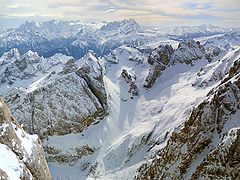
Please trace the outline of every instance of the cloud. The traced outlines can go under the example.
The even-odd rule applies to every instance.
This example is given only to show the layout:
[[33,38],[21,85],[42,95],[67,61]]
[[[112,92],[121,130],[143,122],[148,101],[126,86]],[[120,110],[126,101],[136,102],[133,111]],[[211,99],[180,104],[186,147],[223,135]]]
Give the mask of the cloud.
[[6,8],[15,9],[22,8],[26,8],[30,7],[30,4],[11,4],[5,7],[8,7]]
[[117,10],[114,8],[113,8],[106,10],[107,13],[111,13]]
[[89,1],[83,0],[35,0],[34,3],[30,0],[16,0],[14,1],[0,0],[0,13],[6,17],[26,17],[27,21],[27,15],[42,17],[45,21],[46,17],[65,20],[76,19],[85,21],[89,19],[99,21],[106,21],[117,20],[127,18],[135,18],[141,25],[156,25],[173,26],[182,23],[182,25],[187,25],[207,23],[211,23],[219,25],[237,26],[240,22],[240,5],[239,0],[198,0],[200,1],[186,0],[171,1],[161,0],[93,0]]
[[53,8],[53,9],[57,8],[68,7],[75,7],[84,6],[83,4],[85,3],[81,1],[56,1],[54,2],[50,2],[48,5],[49,8]]
[[183,8],[195,10],[193,9],[204,9],[202,10],[207,9],[211,9],[213,7],[213,3],[209,2],[205,3],[198,3],[192,2],[194,3],[190,2],[185,2],[187,3],[183,3]]

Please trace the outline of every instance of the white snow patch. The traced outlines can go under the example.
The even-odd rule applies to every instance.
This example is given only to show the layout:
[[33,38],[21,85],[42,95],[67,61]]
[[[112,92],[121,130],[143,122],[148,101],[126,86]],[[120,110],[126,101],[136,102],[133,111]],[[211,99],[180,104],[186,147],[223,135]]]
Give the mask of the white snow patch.
[[0,169],[4,171],[6,173],[10,180],[20,180],[21,174],[23,174],[22,165],[19,161],[15,153],[9,148],[5,145],[4,144],[0,144]]

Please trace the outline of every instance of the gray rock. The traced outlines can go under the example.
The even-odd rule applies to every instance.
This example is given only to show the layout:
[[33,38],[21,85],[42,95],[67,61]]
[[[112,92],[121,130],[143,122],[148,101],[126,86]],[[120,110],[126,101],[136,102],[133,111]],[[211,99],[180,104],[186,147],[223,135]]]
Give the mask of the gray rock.
[[[52,179],[49,171],[47,163],[45,159],[44,153],[40,139],[35,135],[30,135],[25,132],[22,128],[15,120],[10,113],[5,103],[0,98],[0,153],[5,157],[1,161],[8,159],[10,161],[2,162],[7,166],[0,166],[0,179],[13,179],[13,177],[17,177],[19,175],[18,179],[24,179],[45,180],[50,180]],[[15,172],[15,174],[10,173],[8,172]]]
[[138,96],[139,92],[139,90],[136,83],[136,77],[135,75],[130,73],[125,69],[123,69],[121,73],[121,75],[125,81],[129,86],[128,94],[129,93],[131,94],[131,98],[132,100],[134,96]]
[[182,63],[194,65],[195,61],[199,60],[200,59],[204,56],[205,52],[205,51],[204,47],[200,44],[200,42],[192,40],[187,40],[189,41],[184,41],[179,43],[178,47],[174,52],[171,58],[171,64]]
[[189,118],[183,125],[180,130],[175,130],[168,141],[167,146],[157,152],[155,157],[148,163],[143,164],[139,169],[139,173],[136,177],[136,179],[217,179],[239,179],[240,175],[239,169],[240,165],[239,159],[240,157],[239,145],[238,145],[240,137],[238,123],[239,125],[239,120],[238,116],[240,109],[240,87],[239,64],[235,63],[231,68],[219,86],[210,91],[207,97],[197,108],[193,110]]
[[148,60],[148,63],[152,65],[148,75],[143,86],[148,89],[152,87],[158,77],[159,77],[169,64],[170,59],[173,52],[173,50],[172,46],[166,45],[163,46],[161,45],[153,51],[151,53]]
[[7,103],[11,108],[11,110],[20,123],[25,125],[29,132],[38,134],[42,138],[46,138],[47,136],[55,134],[60,135],[80,132],[93,122],[104,117],[108,112],[107,94],[103,80],[103,70],[99,60],[92,53],[88,53],[82,60],[84,63],[78,68],[73,59],[68,60],[60,72],[53,71],[39,81],[39,84],[27,89],[21,88],[12,89],[9,91],[4,93],[4,97]]

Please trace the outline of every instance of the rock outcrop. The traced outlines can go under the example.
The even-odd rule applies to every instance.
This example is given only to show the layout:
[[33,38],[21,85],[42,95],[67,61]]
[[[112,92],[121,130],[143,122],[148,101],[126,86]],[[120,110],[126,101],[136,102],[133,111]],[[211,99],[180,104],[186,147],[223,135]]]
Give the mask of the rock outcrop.
[[[68,165],[72,166],[76,165],[79,161],[80,160],[89,155],[93,154],[97,149],[93,148],[95,147],[90,147],[87,145],[80,146],[75,148],[76,149],[71,149],[71,151],[67,151],[61,150],[65,148],[63,146],[62,149],[54,147],[55,146],[46,145],[45,150],[47,155],[46,158],[48,162],[53,162],[55,163]],[[85,170],[84,167],[86,168],[88,167],[90,163],[89,162],[87,163],[83,163],[79,165],[81,169],[81,170]]]
[[201,45],[199,41],[189,40],[188,41],[184,41],[179,43],[178,47],[174,52],[172,55],[171,60],[171,64],[182,63],[193,65],[194,65],[195,61],[196,61],[204,56],[205,52],[204,46]]
[[240,139],[240,128],[232,128],[234,129],[230,129],[227,135],[219,145],[218,147],[211,152],[201,164],[197,167],[195,171],[192,175],[192,179],[220,179],[224,178],[235,179],[239,179],[240,177],[240,165],[239,161],[240,157],[240,145],[239,147]]
[[[17,118],[19,122],[24,124],[30,133],[37,133],[42,138],[55,134],[59,135],[80,132],[94,121],[105,116],[108,110],[107,95],[103,80],[103,70],[99,60],[95,57],[93,53],[89,53],[81,60],[82,64],[80,66],[76,64],[76,62],[73,58],[64,59],[64,62],[60,61],[58,66],[50,66],[47,73],[45,75],[42,71],[38,77],[38,73],[33,73],[33,77],[24,77],[22,81],[33,81],[34,77],[38,80],[26,87],[10,88],[9,92],[4,92],[4,97],[7,103],[11,108],[13,115]],[[45,59],[37,58],[38,62],[32,66],[42,64]],[[48,58],[53,62],[54,62],[54,58]],[[29,63],[26,62],[27,66],[30,66]],[[11,62],[9,66],[14,66]],[[26,59],[24,62],[29,60]]]
[[147,88],[151,88],[155,82],[158,77],[159,77],[169,64],[171,56],[173,52],[173,50],[172,46],[166,45],[163,46],[161,45],[153,51],[151,53],[149,57],[148,62],[151,66],[152,65],[148,75],[143,86]]
[[44,156],[44,152],[42,147],[41,142],[37,135],[31,135],[27,134],[11,115],[5,103],[0,98],[0,179],[8,179],[13,180],[22,179],[45,180],[50,180],[52,179],[49,171],[47,163]]
[[91,52],[85,56],[86,61],[85,62],[76,72],[77,75],[84,79],[88,86],[88,87],[95,96],[99,101],[99,102],[103,108],[104,113],[106,113],[108,104],[107,99],[107,95],[104,84],[103,79],[103,68],[95,53]]
[[156,157],[147,163],[142,165],[139,170],[139,173],[136,177],[136,179],[167,179],[165,178],[175,179],[239,179],[240,175],[239,170],[240,164],[239,160],[240,152],[237,146],[239,142],[239,138],[240,92],[240,74],[239,61],[236,61],[232,66],[225,77],[217,87],[210,91],[207,97],[197,108],[193,110],[190,116],[181,129],[173,132],[165,148],[156,153]]
[[113,63],[111,64],[116,64],[122,61],[127,60],[139,63],[139,64],[144,62],[145,56],[138,50],[134,48],[123,45],[115,49],[108,54],[109,55],[104,56],[104,59],[108,62]]
[[136,83],[136,76],[133,74],[132,74],[125,69],[123,69],[121,73],[121,75],[124,80],[129,86],[128,94],[129,92],[131,95],[131,99],[133,99],[133,97],[138,95],[139,94],[139,90]]
[[[152,65],[146,78],[145,82],[143,86],[148,89],[152,87],[154,84],[157,78],[160,77],[163,72],[168,66],[177,64],[178,63],[182,63],[187,64],[194,65],[196,61],[204,57],[205,51],[204,47],[200,44],[200,42],[192,40],[188,40],[186,41],[180,42],[177,49],[173,50],[172,46],[166,45],[161,45],[153,51],[151,53],[149,57],[148,62],[151,66]],[[209,55],[209,58],[212,58],[213,55]],[[213,52],[217,54],[217,49]]]
[[219,55],[224,54],[225,51],[219,48],[220,47],[213,47],[215,46],[208,48],[205,54],[205,58],[210,62],[214,60],[214,58],[218,57]]

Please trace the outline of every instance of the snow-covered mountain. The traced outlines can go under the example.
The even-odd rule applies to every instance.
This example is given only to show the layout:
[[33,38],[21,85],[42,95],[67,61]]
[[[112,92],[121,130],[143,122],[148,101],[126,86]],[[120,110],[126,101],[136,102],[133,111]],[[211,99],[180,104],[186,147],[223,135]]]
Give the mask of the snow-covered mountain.
[[[22,83],[28,85],[34,81],[35,81],[52,71],[61,69],[67,61],[68,61],[74,58],[66,56],[65,55],[57,54],[51,57],[46,59],[41,56],[41,57],[35,52],[33,52],[30,50],[21,56],[20,53],[18,49],[13,49],[3,55],[0,59],[0,63],[1,69],[0,73],[1,81],[0,83],[6,88],[10,85],[18,87],[20,87]],[[1,92],[6,92],[6,89],[2,89]]]
[[[12,113],[27,131],[31,133],[37,133],[42,139],[46,157],[53,179],[178,179],[196,179],[200,177],[204,179],[238,179],[240,175],[238,170],[240,153],[238,146],[239,141],[240,93],[239,79],[240,75],[240,42],[238,45],[238,34],[237,30],[223,28],[207,25],[196,27],[180,27],[169,30],[157,28],[149,29],[144,29],[137,24],[135,20],[118,21],[100,25],[91,25],[91,30],[84,30],[76,34],[73,30],[65,35],[77,38],[61,50],[65,49],[69,56],[71,47],[83,57],[78,60],[60,53],[46,58],[31,50],[24,53],[15,48],[3,54],[0,60],[0,92]],[[224,39],[230,44],[229,48],[222,43]]]
[[73,56],[76,60],[82,57],[90,50],[92,50],[99,56],[107,55],[112,50],[122,45],[125,45],[133,47],[152,46],[157,47],[160,43],[172,41],[172,43],[181,41],[182,40],[197,38],[203,38],[211,36],[223,35],[226,33],[230,33],[235,32],[235,29],[222,28],[220,27],[210,25],[192,26],[186,26],[171,28],[146,28],[142,27],[133,19],[126,19],[128,20],[117,21],[106,23],[101,23],[97,24],[93,23],[85,23],[78,21],[58,21],[54,20],[40,23],[31,22],[27,22],[19,26],[19,28],[8,30],[4,30],[0,35],[0,55],[16,47],[22,53],[26,53],[29,49],[45,57],[49,57],[57,53],[61,53],[66,55]]
[[[240,52],[239,48],[224,55],[220,54],[215,54],[211,62],[206,58],[209,51],[197,42],[192,41],[188,41],[180,44],[177,49],[173,49],[169,46],[162,46],[156,49],[149,57],[145,55],[133,48],[122,47],[115,50],[104,58],[106,62],[105,83],[108,94],[108,98],[110,110],[108,115],[97,124],[92,124],[80,134],[73,134],[66,136],[51,137],[45,143],[47,150],[47,158],[54,177],[59,176],[67,176],[71,179],[75,179],[84,175],[99,179],[119,179],[134,178],[145,179],[149,177],[156,180],[158,175],[153,169],[164,168],[167,162],[169,169],[167,172],[171,172],[171,162],[177,162],[177,158],[168,162],[167,154],[163,165],[155,165],[155,161],[162,158],[160,153],[171,148],[174,155],[171,157],[175,158],[182,156],[182,163],[187,172],[193,168],[191,174],[185,174],[181,171],[170,176],[171,178],[191,177],[195,177],[198,172],[193,169],[198,167],[194,162],[204,163],[202,159],[202,153],[220,151],[218,147],[221,145],[221,139],[230,129],[239,127],[238,116],[239,118],[239,108],[238,104],[239,96],[238,88],[239,74],[239,64]],[[226,87],[230,88],[230,95],[224,94],[225,90],[222,92],[225,99],[221,103],[225,102],[230,105],[232,103],[234,107],[221,111],[221,115],[224,120],[218,127],[219,134],[211,129],[211,121],[218,123],[216,116],[215,120],[211,120],[217,110],[213,110],[222,104],[213,104],[206,110],[206,114],[201,117],[207,117],[210,112],[210,119],[203,119],[202,129],[198,122],[196,118],[196,125],[190,126],[193,130],[199,128],[199,131],[190,133],[187,137],[193,135],[193,140],[200,140],[175,146],[175,144],[169,145],[174,137],[177,136],[188,121],[193,121],[196,116],[196,112],[209,100],[211,102],[214,95],[217,99],[217,92],[224,87],[227,81]],[[147,88],[143,86],[153,66],[152,59],[156,62],[164,63],[169,58],[169,62],[158,76],[152,86]],[[216,136],[220,136],[218,140],[213,139],[213,145],[208,148],[207,144],[202,146],[207,138],[211,138]],[[228,140],[236,144],[237,142],[237,135],[227,137]],[[192,152],[190,148],[196,143],[200,148]],[[234,177],[236,176],[226,172],[225,177]],[[71,167],[68,172],[61,173],[64,169],[69,168],[69,163]],[[205,120],[210,129],[205,129]],[[190,165],[186,167],[184,165],[186,160]],[[202,173],[202,176],[207,177],[210,175]],[[83,173],[78,172],[79,167]],[[179,156],[175,155],[179,150]],[[143,62],[138,60],[143,58]],[[190,159],[187,161],[188,155]]]
[[224,33],[233,31],[233,29],[229,29],[216,26],[215,26],[208,24],[204,24],[206,25],[194,26],[186,26],[176,27],[172,28],[169,34],[171,37],[172,38],[178,38],[183,39],[196,38],[215,35],[221,34],[225,34]]
[[18,49],[13,49],[2,56],[0,62],[2,62],[1,70],[1,93],[7,103],[11,104],[11,108],[12,112],[19,122],[24,124],[28,129],[29,132],[36,133],[42,137],[55,134],[67,134],[70,132],[79,132],[86,126],[93,121],[107,113],[108,106],[105,88],[103,82],[103,69],[98,59],[95,54],[90,52],[82,59],[80,67],[78,67],[80,61],[76,62],[72,57],[68,57],[64,55],[57,54],[49,58],[39,57],[37,53],[30,51],[20,56]]
[[227,69],[218,69],[224,76],[220,81],[217,86],[210,91],[202,102],[195,108],[182,126],[175,130],[170,137],[166,146],[158,151],[152,159],[147,163],[142,165],[138,171],[140,173],[135,177],[138,179],[156,179],[160,178],[181,179],[220,179],[224,178],[231,179],[238,179],[240,176],[238,159],[240,154],[238,146],[240,133],[240,123],[239,119],[240,115],[239,107],[240,93],[240,53],[239,55],[240,48],[226,55],[225,58],[215,65],[216,67],[220,64],[226,67],[226,64],[232,64]]
[[217,36],[210,38],[207,39],[204,43],[205,46],[208,47],[217,46],[227,50],[232,48],[232,49],[237,47],[239,46],[240,36],[240,31],[236,31],[228,33],[227,33]]
[[68,21],[70,22],[51,20],[53,21],[49,21],[40,23],[30,22],[26,22],[15,29],[7,31],[0,36],[1,41],[0,48],[0,55],[14,48],[18,48],[21,53],[24,53],[30,50],[37,52],[41,55],[48,57],[53,55],[56,53],[56,49],[64,47],[68,45],[75,40],[78,35],[85,34],[87,36],[96,30],[100,28],[102,24],[87,23],[83,23],[78,21]]

